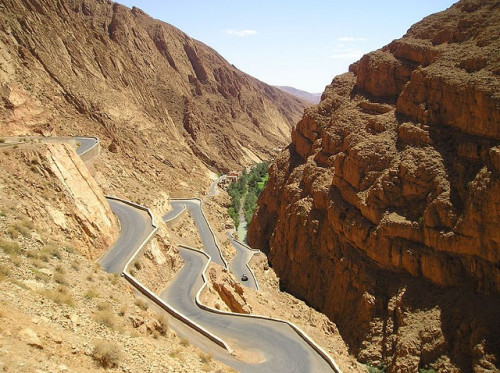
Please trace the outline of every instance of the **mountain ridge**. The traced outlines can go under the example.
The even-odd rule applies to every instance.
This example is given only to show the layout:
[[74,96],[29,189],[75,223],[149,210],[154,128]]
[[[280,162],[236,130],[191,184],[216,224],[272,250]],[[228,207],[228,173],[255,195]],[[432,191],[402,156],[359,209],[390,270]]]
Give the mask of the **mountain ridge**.
[[312,93],[305,91],[289,86],[274,86],[277,88],[290,94],[294,95],[294,96],[309,102],[313,104],[317,104],[320,102],[322,93]]

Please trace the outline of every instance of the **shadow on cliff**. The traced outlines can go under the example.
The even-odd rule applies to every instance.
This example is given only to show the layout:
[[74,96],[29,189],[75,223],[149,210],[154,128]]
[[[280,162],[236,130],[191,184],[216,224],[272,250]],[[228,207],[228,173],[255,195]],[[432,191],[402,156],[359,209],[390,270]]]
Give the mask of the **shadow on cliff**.
[[[500,355],[500,318],[500,298],[495,296],[484,296],[476,294],[472,287],[444,288],[434,285],[424,279],[396,274],[381,270],[376,286],[376,318],[382,318],[382,327],[380,333],[383,359],[392,358],[391,365],[406,354],[419,354],[420,368],[425,368],[427,364],[435,362],[443,355],[448,355],[451,362],[463,372],[472,372],[473,365],[483,366],[487,370],[493,368],[476,360],[484,354]],[[341,333],[348,343],[352,353],[357,356],[366,346],[362,344],[369,338],[369,333],[349,339],[349,334],[345,335],[339,325]],[[403,327],[407,329],[400,332]]]

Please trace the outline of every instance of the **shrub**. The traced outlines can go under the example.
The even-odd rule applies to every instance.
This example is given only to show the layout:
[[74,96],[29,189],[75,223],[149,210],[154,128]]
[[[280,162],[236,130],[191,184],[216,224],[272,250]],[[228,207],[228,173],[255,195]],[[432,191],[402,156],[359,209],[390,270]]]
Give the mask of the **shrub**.
[[42,249],[39,254],[40,259],[46,262],[47,262],[52,258],[62,259],[61,258],[61,257],[59,249],[55,245],[51,244],[46,244]]
[[60,265],[57,265],[55,269],[57,273],[59,273],[63,275],[65,274],[65,270],[63,266],[59,264]]
[[141,309],[143,310],[147,310],[149,307],[148,303],[145,301],[141,299],[136,299],[134,303],[137,306]]
[[95,344],[92,354],[92,357],[104,368],[108,368],[117,367],[121,359],[121,349],[116,343],[107,341],[100,341]]
[[78,262],[78,260],[77,262],[76,260],[72,262],[71,267],[71,268],[77,272],[81,271],[80,270],[80,266]]
[[22,261],[21,257],[18,256],[14,254],[11,254],[9,257],[10,261],[16,266],[17,266],[21,265]]
[[69,283],[63,274],[59,273],[55,273],[53,277],[54,281],[59,284],[62,285],[68,286],[69,284]]
[[169,324],[168,320],[165,316],[161,315],[158,319],[160,326],[159,330],[160,334],[164,336],[167,335],[169,328]]
[[10,226],[6,228],[6,233],[13,239],[15,239],[19,237],[19,233],[17,229],[15,227],[11,226]]
[[34,224],[30,221],[28,220],[24,220],[20,222],[16,222],[14,225],[14,228],[22,235],[25,237],[30,238],[31,236],[31,232],[33,225]]
[[170,352],[169,355],[172,359],[173,358],[179,359],[181,356],[181,350],[179,349],[175,349],[175,350]]
[[114,316],[111,310],[101,310],[96,313],[94,317],[95,321],[102,325],[103,325],[111,329],[115,329],[116,325],[116,321]]
[[93,289],[88,289],[84,295],[84,297],[87,299],[93,299],[99,297],[99,293]]
[[183,337],[183,338],[180,339],[180,344],[185,347],[189,346],[189,340]]
[[142,267],[142,263],[140,261],[136,261],[135,263],[134,261],[134,267],[138,270],[140,270]]
[[34,276],[35,276],[35,280],[39,281],[48,282],[50,279],[51,278],[47,275],[37,270],[33,270]]
[[366,364],[368,365],[365,365],[369,373],[385,373],[385,367],[382,365],[380,365],[376,367],[370,364]]
[[106,310],[111,310],[111,305],[109,303],[105,302],[99,302],[101,303],[97,304],[97,309],[101,311]]
[[118,274],[114,273],[112,274],[110,274],[108,278],[109,278],[110,282],[114,285],[116,285],[118,283],[119,279],[120,278]]
[[126,305],[122,305],[119,310],[118,312],[119,316],[123,316],[122,317],[126,314],[127,310],[127,306]]
[[10,275],[10,271],[8,267],[4,265],[0,264],[0,281],[2,281],[6,277]]
[[18,243],[17,242],[1,239],[0,240],[0,246],[4,253],[11,255],[20,253],[20,248]]
[[74,307],[75,303],[68,289],[62,286],[59,286],[56,291],[46,290],[41,293],[47,298],[50,299],[56,303],[62,305],[60,304],[65,304],[69,306]]
[[44,265],[42,261],[37,258],[31,258],[30,260],[32,265],[36,268],[44,268]]
[[212,358],[212,355],[208,353],[200,352],[199,355],[200,358],[202,363],[206,364],[211,362]]

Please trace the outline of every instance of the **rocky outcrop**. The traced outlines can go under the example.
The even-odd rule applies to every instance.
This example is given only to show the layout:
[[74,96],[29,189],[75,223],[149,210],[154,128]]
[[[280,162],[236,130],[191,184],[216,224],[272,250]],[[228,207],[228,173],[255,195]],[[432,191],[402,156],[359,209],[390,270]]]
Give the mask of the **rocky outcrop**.
[[249,229],[249,244],[267,252],[284,288],[323,311],[334,321],[361,361],[386,364],[390,372],[413,371],[429,366],[435,369],[488,370],[498,363],[498,323],[494,315],[500,313],[500,230],[500,175],[498,166],[500,98],[500,36],[498,32],[500,9],[496,1],[461,1],[446,11],[430,16],[410,28],[404,37],[379,50],[366,55],[350,67],[350,72],[335,78],[325,91],[320,104],[308,110],[292,132],[292,142],[270,168],[270,178]]
[[29,219],[43,234],[40,240],[58,241],[68,247],[72,247],[91,260],[97,259],[116,239],[119,230],[118,223],[107,202],[103,193],[78,155],[70,144],[61,143],[45,144],[36,144],[24,143],[15,146],[5,147],[1,161],[2,175],[8,188],[11,200],[2,199],[4,208],[14,208]]
[[230,274],[213,266],[208,270],[208,277],[210,282],[210,286],[216,291],[220,298],[225,304],[231,312],[249,314],[251,313],[251,309],[247,303],[245,298],[243,289],[241,284],[236,281]]
[[[104,149],[108,149],[113,163],[108,170],[106,164],[95,166],[103,168],[103,173],[117,173],[117,180],[127,170],[140,174],[151,183],[171,192],[181,183],[204,186],[209,183],[210,172],[228,171],[255,162],[248,155],[248,148],[261,159],[270,158],[274,147],[286,145],[291,127],[300,117],[306,104],[299,99],[250,77],[230,64],[211,48],[195,40],[169,24],[153,19],[138,8],[130,9],[117,3],[98,0],[45,1],[7,0],[1,4],[0,21],[0,110],[0,135],[40,134],[49,135],[94,135],[100,137]],[[117,189],[124,186],[112,185]]]

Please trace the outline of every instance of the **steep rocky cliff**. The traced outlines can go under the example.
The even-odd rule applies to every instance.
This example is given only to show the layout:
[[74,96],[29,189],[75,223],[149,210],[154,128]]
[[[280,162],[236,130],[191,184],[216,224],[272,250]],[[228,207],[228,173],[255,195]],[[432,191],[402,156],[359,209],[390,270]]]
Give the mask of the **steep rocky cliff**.
[[[213,50],[170,25],[153,19],[137,8],[129,9],[117,3],[101,0],[40,1],[8,0],[0,2],[0,97],[0,135],[40,134],[49,135],[86,134],[100,136],[105,149],[102,174],[130,175],[134,179],[171,191],[184,182],[184,187],[205,188],[211,171],[226,171],[270,156],[272,149],[289,141],[291,126],[299,120],[306,105],[298,99],[247,75],[231,65]],[[109,185],[113,189],[125,189],[123,184]]]
[[249,240],[252,246],[266,251],[283,287],[324,312],[334,321],[361,361],[386,365],[391,372],[414,371],[428,366],[445,371],[490,371],[499,366],[500,300],[500,30],[500,2],[490,1],[462,1],[443,12],[432,15],[411,27],[405,36],[374,52],[367,54],[350,67],[350,72],[335,78],[325,91],[320,104],[309,109],[293,131],[292,142],[278,157],[270,169],[270,178],[250,227]]
[[3,182],[0,191],[0,202],[4,210],[9,209],[26,218],[20,222],[20,230],[15,225],[11,226],[19,231],[13,238],[18,238],[19,233],[23,233],[22,223],[29,222],[29,227],[35,226],[54,242],[63,240],[89,259],[95,260],[112,244],[118,235],[119,229],[118,223],[103,194],[83,162],[70,144],[38,144],[28,143],[23,145],[2,147],[0,161],[1,175]]

